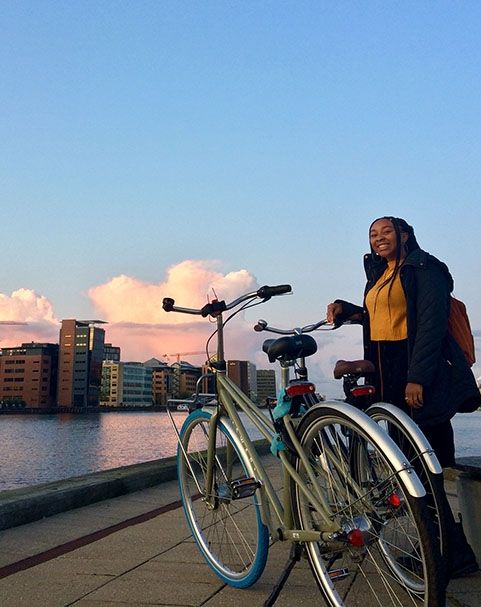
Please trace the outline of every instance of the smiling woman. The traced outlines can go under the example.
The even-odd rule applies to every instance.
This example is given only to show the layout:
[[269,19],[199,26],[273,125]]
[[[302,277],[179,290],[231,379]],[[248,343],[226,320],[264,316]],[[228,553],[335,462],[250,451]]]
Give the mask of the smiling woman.
[[371,250],[364,258],[367,281],[363,306],[359,307],[339,299],[328,306],[328,319],[342,321],[347,319],[363,324],[365,357],[373,363],[376,369],[376,389],[379,400],[392,403],[409,413],[424,430],[443,466],[454,465],[454,443],[450,419],[467,399],[480,399],[474,378],[458,346],[448,333],[448,321],[450,297],[454,282],[446,265],[420,248],[411,225],[401,218],[383,217],[374,220],[369,229],[369,239]]
[[[443,467],[455,466],[454,436],[451,419],[467,401],[479,403],[481,399],[474,377],[459,346],[448,332],[450,297],[454,282],[446,265],[419,247],[412,227],[403,218],[381,217],[372,223],[369,230],[370,253],[364,257],[367,280],[362,307],[340,300],[328,305],[327,316],[330,321],[343,321],[348,319],[363,324],[364,350],[365,358],[374,364],[377,400],[394,404],[408,413],[422,429]],[[443,495],[446,523],[448,527],[448,545],[453,546],[454,560],[452,570],[453,577],[477,570],[477,564],[460,528],[456,528],[449,505]]]

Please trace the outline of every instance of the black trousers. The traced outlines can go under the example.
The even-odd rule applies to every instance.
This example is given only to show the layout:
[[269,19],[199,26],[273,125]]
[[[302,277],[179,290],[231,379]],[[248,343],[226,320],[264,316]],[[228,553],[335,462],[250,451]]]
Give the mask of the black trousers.
[[[376,385],[377,399],[394,404],[412,416],[412,410],[405,404],[405,389],[407,382],[408,351],[407,340],[395,342],[376,342]],[[446,564],[446,584],[452,574],[457,574],[468,566],[476,565],[476,558],[464,535],[461,524],[456,522],[446,496],[443,492],[440,506],[444,512],[449,548],[449,560]],[[442,467],[451,467],[455,465],[455,457],[454,434],[450,420],[430,426],[419,425],[431,445],[439,460]],[[392,428],[392,436],[409,458],[409,447],[404,442],[402,436],[397,436],[396,430]]]
[[[407,382],[408,360],[408,347],[407,340],[400,341],[386,341],[374,342],[376,355],[375,365],[377,371],[375,381],[377,400],[394,404],[412,417],[412,409],[405,404],[405,389]],[[454,434],[451,421],[447,421],[430,426],[420,425],[421,429],[431,445],[439,460],[442,467],[450,467],[455,465],[455,457]]]

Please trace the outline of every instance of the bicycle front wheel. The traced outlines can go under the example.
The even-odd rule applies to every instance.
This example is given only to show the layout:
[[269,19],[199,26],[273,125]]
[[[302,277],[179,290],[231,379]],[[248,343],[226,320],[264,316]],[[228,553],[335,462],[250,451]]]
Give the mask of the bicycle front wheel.
[[[399,471],[387,455],[386,446],[393,443],[388,436],[373,432],[370,428],[371,421],[362,414],[364,423],[360,423],[350,406],[330,406],[326,404],[311,409],[300,422],[298,429],[299,440],[308,458],[315,480],[315,486],[302,461],[297,459],[296,468],[308,487],[322,496],[330,511],[330,519],[340,529],[329,540],[306,543],[307,554],[314,576],[327,603],[334,607],[363,607],[370,604],[385,607],[415,606],[436,607],[444,606],[444,587],[437,543],[426,510],[425,497],[412,497]],[[293,511],[301,529],[321,530],[326,521],[307,498],[298,485],[293,483]],[[353,544],[349,538],[351,531],[362,536],[362,541]]]
[[269,535],[267,527],[262,523],[257,492],[246,497],[238,497],[233,490],[233,481],[253,477],[246,453],[225,421],[218,421],[216,432],[216,455],[214,459],[212,492],[207,496],[206,486],[210,412],[198,409],[187,417],[180,432],[181,448],[179,444],[177,456],[179,489],[186,518],[198,547],[211,568],[225,583],[238,588],[250,587],[262,574],[267,560]]

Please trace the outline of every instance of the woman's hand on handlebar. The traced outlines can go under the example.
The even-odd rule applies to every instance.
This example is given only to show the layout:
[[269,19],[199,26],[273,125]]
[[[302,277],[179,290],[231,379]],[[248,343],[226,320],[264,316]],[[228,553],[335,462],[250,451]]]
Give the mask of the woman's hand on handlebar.
[[340,303],[330,303],[327,307],[326,317],[327,323],[331,324],[335,323],[336,317],[341,314],[342,314],[342,304]]

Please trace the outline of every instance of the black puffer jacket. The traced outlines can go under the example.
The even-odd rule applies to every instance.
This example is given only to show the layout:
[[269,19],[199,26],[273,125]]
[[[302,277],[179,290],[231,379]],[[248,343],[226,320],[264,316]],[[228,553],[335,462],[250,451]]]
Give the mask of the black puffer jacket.
[[[400,270],[400,277],[407,304],[408,349],[409,353],[407,382],[422,384],[424,404],[422,408],[413,410],[413,416],[418,425],[425,426],[437,424],[449,419],[460,410],[465,402],[473,400],[480,402],[481,397],[473,375],[460,348],[447,331],[448,323],[450,294],[453,289],[453,279],[446,265],[425,251],[418,249],[408,255]],[[365,358],[375,363],[374,345],[370,338],[369,316],[366,309],[337,299],[343,306],[342,320],[344,320],[357,313],[362,312]],[[367,281],[364,296],[373,287],[386,268],[386,262],[383,258],[375,259],[368,253],[364,258]]]

